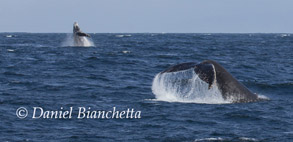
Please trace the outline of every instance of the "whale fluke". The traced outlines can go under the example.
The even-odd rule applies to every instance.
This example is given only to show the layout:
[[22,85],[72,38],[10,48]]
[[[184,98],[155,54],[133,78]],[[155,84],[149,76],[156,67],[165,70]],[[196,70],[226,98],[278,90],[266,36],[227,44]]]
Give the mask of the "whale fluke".
[[[208,84],[208,87],[205,89],[210,89],[214,87],[217,87],[221,93],[223,99],[226,100],[230,101],[234,103],[250,102],[254,102],[260,100],[261,100],[257,95],[253,93],[241,83],[234,78],[226,69],[216,62],[211,60],[206,60],[202,62],[198,64],[198,63],[191,62],[179,64],[171,67],[160,73],[161,74],[176,72],[184,71],[186,70],[193,69],[194,73],[198,76],[199,79]],[[184,89],[184,86],[181,86],[181,89]],[[198,86],[194,86],[192,87],[196,87]]]

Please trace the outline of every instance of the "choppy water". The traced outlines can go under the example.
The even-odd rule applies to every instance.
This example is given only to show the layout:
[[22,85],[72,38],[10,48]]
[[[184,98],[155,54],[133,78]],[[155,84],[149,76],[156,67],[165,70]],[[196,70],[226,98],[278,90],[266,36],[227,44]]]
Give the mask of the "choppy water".
[[[150,34],[91,34],[95,47],[65,47],[61,45],[66,39],[66,34],[0,33],[0,141],[7,141],[142,141],[292,141],[293,135],[293,35],[287,34]],[[236,78],[254,92],[269,97],[269,101],[241,104],[210,104],[175,102],[157,100],[151,89],[152,82],[156,74],[172,65],[185,62],[200,62],[207,59],[211,59],[217,61],[223,66]],[[93,109],[106,110],[115,107],[120,110],[131,108],[141,111],[141,119],[31,119],[31,110],[37,106],[50,110],[67,109],[71,107],[89,107]],[[27,119],[19,119],[15,113],[18,107],[26,107],[29,111]]]

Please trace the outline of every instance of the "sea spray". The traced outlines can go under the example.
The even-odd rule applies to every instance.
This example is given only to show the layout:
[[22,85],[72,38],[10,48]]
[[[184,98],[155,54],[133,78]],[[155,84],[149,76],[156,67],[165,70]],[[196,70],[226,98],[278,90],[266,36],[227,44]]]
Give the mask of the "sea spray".
[[70,47],[74,46],[83,47],[91,47],[95,46],[93,42],[90,38],[83,36],[84,37],[80,37],[82,42],[78,45],[77,46],[74,42],[74,38],[73,34],[67,34],[65,39],[64,40],[61,45],[62,47],[66,47],[70,46]]
[[200,79],[193,69],[188,69],[190,70],[186,70],[177,72],[164,73],[162,74],[160,73],[156,75],[153,81],[152,88],[152,90],[158,100],[172,102],[179,102],[200,103],[214,104],[231,103],[229,102],[224,100],[222,97],[220,90],[219,90],[217,85],[213,85],[212,88],[208,89],[208,84]]

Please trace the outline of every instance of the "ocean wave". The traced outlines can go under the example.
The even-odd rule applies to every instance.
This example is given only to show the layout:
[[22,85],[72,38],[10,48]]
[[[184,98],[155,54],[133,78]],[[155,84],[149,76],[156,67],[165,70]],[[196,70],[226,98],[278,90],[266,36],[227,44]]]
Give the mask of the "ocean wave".
[[283,133],[288,134],[293,135],[293,131],[288,131],[290,132],[285,132]]
[[275,89],[273,88],[277,89],[286,88],[291,89],[293,86],[293,82],[288,82],[272,83],[261,83],[251,82],[246,83],[250,85],[257,87],[266,89],[264,88],[270,88]]
[[233,142],[255,142],[260,141],[254,138],[245,137],[233,138],[229,138],[213,137],[209,137],[211,138],[207,138],[195,139],[194,142],[205,142],[214,141],[218,141]]
[[16,37],[16,35],[10,34],[9,34],[4,37],[9,38]]
[[209,141],[224,141],[224,138],[218,137],[216,138],[212,137],[210,138],[205,138],[199,139],[195,139],[194,142],[198,142]]
[[122,50],[122,53],[127,54],[127,53],[131,53],[131,51],[124,50],[123,52]]
[[122,34],[118,35],[115,35],[115,37],[121,37],[119,38],[124,37],[131,37],[133,35],[127,34],[124,35]]
[[11,71],[6,71],[2,74],[6,75],[17,76],[26,76],[26,74],[19,73]]

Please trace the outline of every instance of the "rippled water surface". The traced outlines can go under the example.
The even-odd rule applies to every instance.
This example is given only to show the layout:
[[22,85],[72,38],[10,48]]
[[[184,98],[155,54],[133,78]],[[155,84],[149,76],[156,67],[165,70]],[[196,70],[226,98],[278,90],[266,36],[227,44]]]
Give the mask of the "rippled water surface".
[[[0,33],[0,141],[137,141],[292,141],[293,135],[293,35],[287,34],[150,34],[91,34],[95,47],[68,47],[63,44],[68,34]],[[175,64],[186,62],[200,62],[207,59],[211,59],[216,61],[226,68],[231,74],[255,93],[268,97],[271,100],[261,102],[237,104],[210,104],[158,101],[152,91],[152,82],[156,74]],[[47,110],[53,110],[83,107],[91,107],[92,109],[109,110],[114,107],[120,110],[131,108],[141,111],[141,119],[32,119],[31,114],[33,107],[41,107]],[[27,119],[19,119],[15,113],[18,107],[26,107],[29,111]]]

